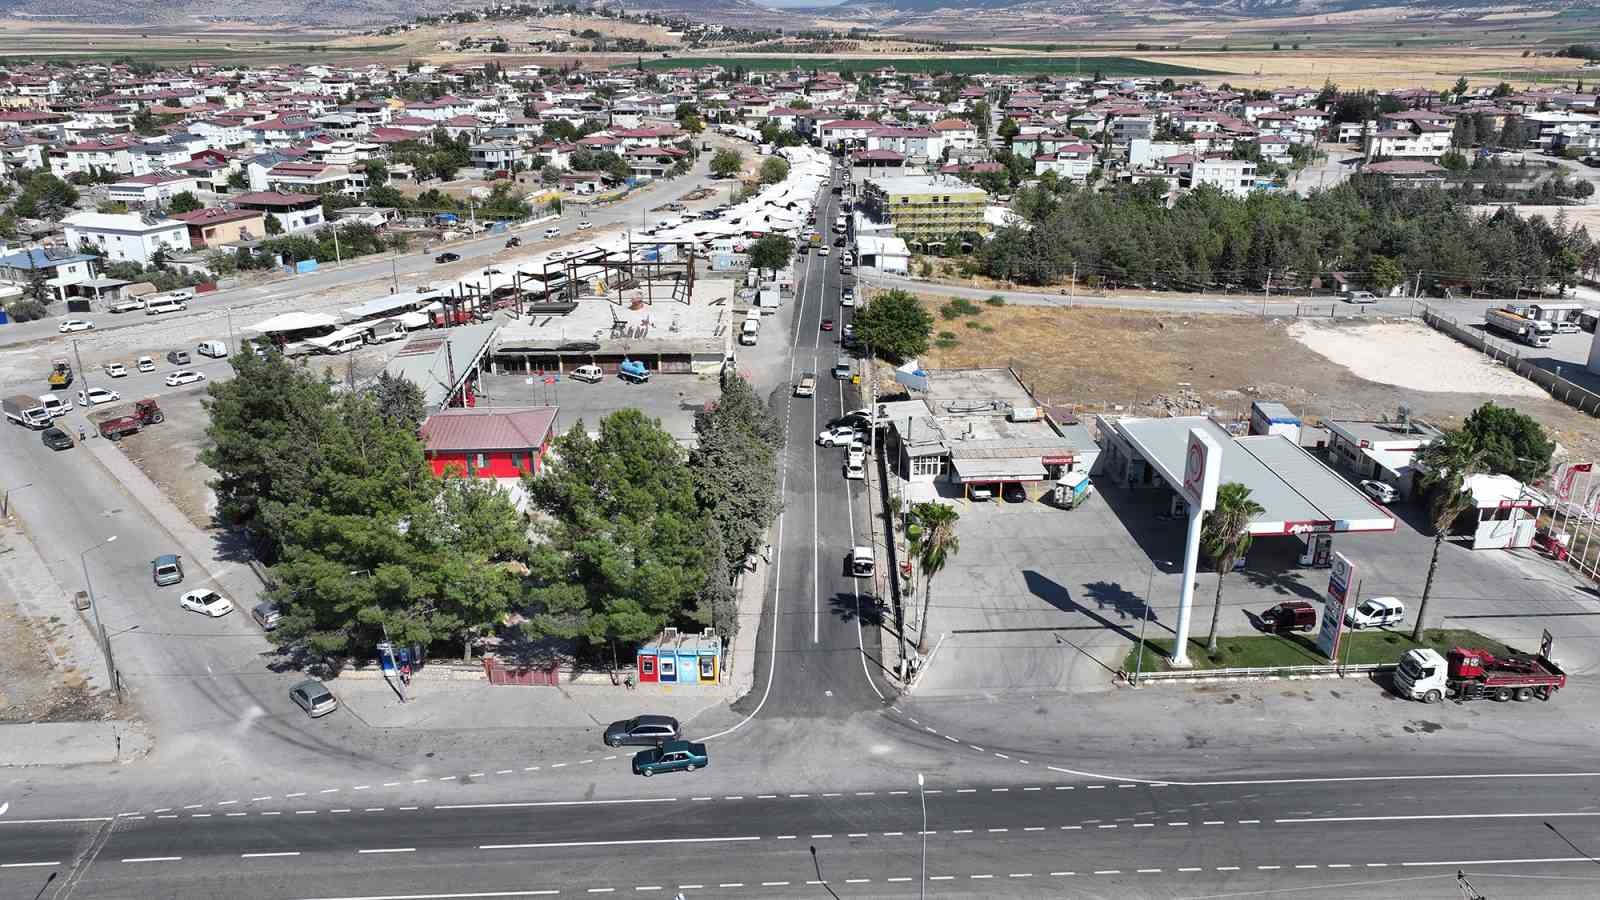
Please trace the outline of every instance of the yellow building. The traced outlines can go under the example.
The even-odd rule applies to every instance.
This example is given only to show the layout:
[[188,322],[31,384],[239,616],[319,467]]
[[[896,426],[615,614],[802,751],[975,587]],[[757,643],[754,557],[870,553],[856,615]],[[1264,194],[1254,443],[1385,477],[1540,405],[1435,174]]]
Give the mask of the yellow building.
[[863,201],[867,214],[877,221],[893,223],[896,235],[909,243],[942,241],[949,236],[987,232],[983,213],[988,199],[985,190],[948,176],[926,176],[906,175],[866,179],[864,184]]

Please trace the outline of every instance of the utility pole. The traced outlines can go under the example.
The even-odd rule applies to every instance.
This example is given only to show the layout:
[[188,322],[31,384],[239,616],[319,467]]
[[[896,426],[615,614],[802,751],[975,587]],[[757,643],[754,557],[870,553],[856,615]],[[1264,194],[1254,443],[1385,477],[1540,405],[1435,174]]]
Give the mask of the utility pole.
[[238,350],[237,345],[236,347],[231,305],[226,308],[229,333],[229,344],[230,352]]
[[1073,263],[1073,268],[1069,290],[1069,302],[1068,307],[1071,308],[1075,302],[1075,291],[1078,268],[1078,264],[1076,260]]
[[341,253],[337,226],[335,225],[332,229],[336,253],[336,266],[342,262],[342,253]]
[[108,678],[116,692],[119,705],[122,698],[118,679],[112,662],[109,641],[98,612],[98,604],[94,596],[92,584],[87,567],[87,554],[117,540],[117,536],[113,535],[99,543],[80,552],[80,561],[85,582],[88,599],[95,623],[95,631],[102,650]]
[[398,270],[397,265],[399,253],[398,247],[395,247],[391,261],[392,263],[392,293],[398,293]]
[[79,352],[78,340],[74,339],[72,343],[74,359],[79,371],[83,378],[83,388],[86,393],[90,387],[87,372],[83,366]]
[[1270,293],[1272,273],[1270,268],[1264,286],[1264,292],[1261,316],[1265,317],[1267,313],[1267,302],[1270,297]]

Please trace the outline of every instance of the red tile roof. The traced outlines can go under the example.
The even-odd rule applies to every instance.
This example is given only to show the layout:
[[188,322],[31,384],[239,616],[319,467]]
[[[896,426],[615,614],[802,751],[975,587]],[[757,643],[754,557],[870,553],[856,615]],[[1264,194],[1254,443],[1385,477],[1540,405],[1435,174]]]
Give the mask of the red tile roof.
[[558,407],[530,407],[517,409],[446,409],[432,415],[423,423],[421,431],[426,453],[495,450],[520,450],[540,447],[552,432]]

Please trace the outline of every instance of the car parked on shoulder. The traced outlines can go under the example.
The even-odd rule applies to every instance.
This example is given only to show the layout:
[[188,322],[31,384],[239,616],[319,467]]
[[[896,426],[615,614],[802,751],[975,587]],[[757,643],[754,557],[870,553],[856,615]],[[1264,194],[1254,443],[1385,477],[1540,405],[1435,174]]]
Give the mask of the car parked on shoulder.
[[126,367],[120,363],[107,363],[104,367],[104,371],[107,376],[113,378],[117,378],[126,377],[128,373]]
[[136,362],[136,367],[139,372],[144,373],[154,372],[156,368],[156,363],[150,356],[140,356]]
[[657,715],[640,715],[630,719],[614,722],[605,729],[603,740],[608,747],[618,747],[626,745],[643,746],[659,746],[668,742],[678,740],[682,737],[680,723],[674,717]]
[[214,618],[223,616],[232,612],[234,608],[232,602],[227,598],[213,590],[203,589],[186,592],[180,598],[180,606],[186,610],[199,613]]
[[635,773],[648,778],[659,772],[683,771],[690,772],[708,766],[709,760],[704,744],[680,740],[670,742],[659,747],[641,751],[633,757],[632,768]]
[[79,404],[86,407],[93,406],[99,404],[119,401],[121,396],[118,392],[102,388],[95,387],[79,391],[77,395]]
[[851,456],[846,462],[844,469],[844,477],[849,480],[863,480],[865,477],[865,469],[863,463],[863,457],[857,456]]
[[604,379],[604,372],[601,367],[595,364],[587,364],[578,367],[572,371],[569,377],[577,381],[588,383],[597,383]]
[[66,319],[59,324],[58,333],[68,333],[91,330],[95,327],[91,321],[78,319]]
[[274,603],[265,601],[255,605],[251,610],[251,618],[265,631],[271,631],[276,629],[281,621],[282,615]]
[[1369,497],[1379,503],[1387,504],[1395,502],[1398,498],[1398,493],[1394,487],[1386,483],[1373,480],[1360,480],[1359,485],[1360,489]]
[[581,220],[576,225],[576,229],[580,231],[584,231],[588,230],[592,227],[592,223],[587,220]]
[[75,444],[74,439],[65,430],[51,425],[42,432],[42,442],[48,448],[58,451],[72,448]]
[[182,582],[184,575],[179,556],[175,554],[164,554],[152,560],[152,573],[155,584],[159,586],[167,586]]
[[178,386],[203,381],[205,378],[205,374],[191,370],[182,370],[169,374],[165,379],[166,386]]
[[301,708],[312,718],[320,717],[336,710],[339,704],[337,699],[322,682],[314,679],[308,679],[293,686],[290,690],[290,700]]
[[169,364],[176,366],[185,366],[189,365],[191,361],[191,357],[188,351],[179,349],[170,350],[166,355],[166,359]]

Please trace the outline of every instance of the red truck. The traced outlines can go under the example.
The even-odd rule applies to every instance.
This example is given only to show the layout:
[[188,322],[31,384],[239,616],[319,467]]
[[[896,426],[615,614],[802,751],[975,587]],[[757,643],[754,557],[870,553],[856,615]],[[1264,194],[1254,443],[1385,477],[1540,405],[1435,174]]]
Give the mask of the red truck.
[[161,423],[165,417],[154,399],[144,399],[136,402],[134,412],[129,415],[108,419],[99,423],[98,430],[102,437],[115,441],[127,435],[136,433],[146,426]]
[[1541,654],[1520,654],[1498,657],[1484,650],[1456,647],[1448,651],[1448,659],[1432,649],[1420,648],[1407,651],[1402,657],[1394,677],[1395,687],[1405,696],[1433,704],[1446,697],[1461,700],[1490,699],[1503,702],[1509,700],[1524,701],[1534,698],[1549,700],[1566,682],[1566,674],[1556,662]]

